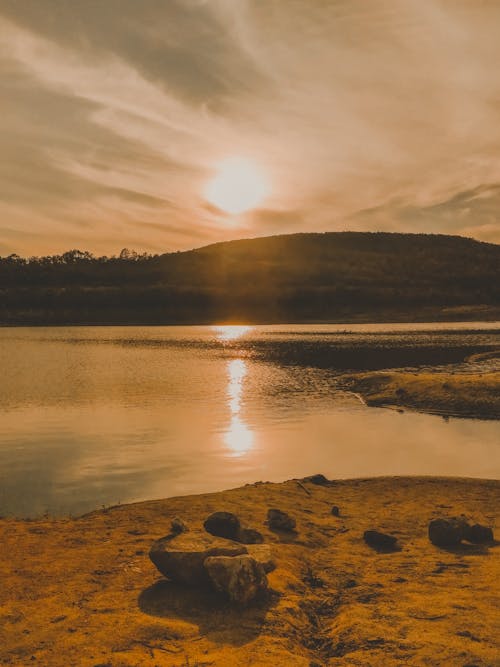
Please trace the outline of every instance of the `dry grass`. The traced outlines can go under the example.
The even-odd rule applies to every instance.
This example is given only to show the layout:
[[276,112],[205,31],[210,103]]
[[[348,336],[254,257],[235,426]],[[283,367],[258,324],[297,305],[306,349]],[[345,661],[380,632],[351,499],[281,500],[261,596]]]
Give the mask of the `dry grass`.
[[[498,611],[496,595],[500,569],[499,548],[466,547],[446,552],[431,545],[426,535],[427,521],[436,516],[463,513],[473,520],[494,526],[500,503],[500,482],[428,478],[381,478],[337,482],[327,487],[293,481],[280,484],[258,484],[220,493],[142,503],[97,512],[75,520],[0,521],[2,556],[0,563],[0,665],[111,667],[286,665],[290,666],[335,665],[377,667],[494,665],[498,657]],[[178,515],[194,528],[213,510],[234,510],[247,525],[261,529],[272,548],[278,567],[269,577],[272,591],[267,600],[244,611],[234,610],[207,591],[187,590],[161,580],[146,555],[152,541],[168,532],[170,520]],[[280,507],[297,518],[298,536],[288,538],[269,531],[263,524],[268,507]],[[361,540],[364,529],[377,528],[397,535],[403,550],[388,554],[374,552]],[[333,503],[341,508],[338,519],[329,513]]]

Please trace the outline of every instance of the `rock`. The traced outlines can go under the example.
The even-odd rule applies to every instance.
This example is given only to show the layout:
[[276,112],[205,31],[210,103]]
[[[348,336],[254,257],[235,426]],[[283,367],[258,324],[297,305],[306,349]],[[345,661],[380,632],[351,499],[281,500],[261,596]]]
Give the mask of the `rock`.
[[240,528],[240,529],[235,538],[235,540],[244,544],[260,544],[264,542],[264,538],[262,534],[258,531],[254,529],[248,528]]
[[316,474],[314,475],[303,478],[304,483],[305,482],[309,482],[313,484],[322,486],[326,486],[330,484],[330,481],[322,474]]
[[494,537],[493,532],[491,528],[480,524],[475,524],[471,526],[467,525],[464,530],[463,538],[469,542],[476,544],[489,543],[494,541]]
[[396,549],[397,538],[393,536],[386,534],[376,530],[368,530],[364,532],[363,538],[366,543],[373,548],[387,551]]
[[222,556],[210,556],[205,561],[205,567],[211,582],[216,590],[224,594],[232,601],[241,605],[245,605],[252,601],[258,594],[267,589],[267,577],[262,565],[249,555],[241,555],[232,557]]
[[182,519],[176,517],[172,520],[171,525],[171,529],[172,533],[178,534],[189,531],[188,527]]
[[467,527],[466,521],[461,518],[442,518],[433,520],[429,523],[428,530],[429,540],[435,545],[440,547],[457,546],[464,537],[464,533]]
[[274,570],[276,567],[275,561],[273,560],[270,546],[265,544],[254,544],[246,546],[248,554],[263,566],[265,572],[268,573]]
[[293,531],[296,525],[296,521],[285,512],[278,509],[269,509],[267,515],[267,521],[269,528],[276,530],[289,531]]
[[204,525],[206,531],[211,534],[220,537],[231,539],[235,539],[240,531],[240,522],[237,516],[229,512],[220,511],[212,514],[205,520]]
[[188,531],[175,536],[168,536],[153,543],[149,553],[151,561],[162,574],[173,581],[192,586],[200,585],[208,582],[208,576],[203,564],[207,558],[213,556],[237,556],[248,553],[246,547],[231,541],[209,535],[202,531]]
[[340,510],[338,506],[334,505],[331,509],[331,514],[336,517],[339,517],[340,515]]

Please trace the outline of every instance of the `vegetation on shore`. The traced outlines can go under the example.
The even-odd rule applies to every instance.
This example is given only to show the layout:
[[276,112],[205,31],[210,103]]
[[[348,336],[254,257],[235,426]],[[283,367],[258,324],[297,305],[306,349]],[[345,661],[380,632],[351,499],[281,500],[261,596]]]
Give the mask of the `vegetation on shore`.
[[138,254],[124,249],[118,257],[94,257],[90,253],[74,250],[58,255],[25,259],[16,255],[0,258],[0,324],[157,323],[206,323],[226,321],[273,322],[484,320],[500,319],[500,246],[455,236],[393,233],[336,232],[323,234],[306,233],[224,242],[190,251],[158,255]]
[[[154,501],[93,512],[78,519],[0,520],[0,537],[4,556],[0,561],[0,664],[13,665],[140,667],[279,665],[306,667],[321,665],[356,665],[368,667],[493,665],[498,655],[496,584],[500,575],[500,551],[494,546],[463,544],[443,550],[430,543],[426,532],[430,519],[460,515],[493,528],[500,509],[499,481],[428,478],[382,478],[339,481],[320,486],[304,479],[280,484],[260,483],[218,493]],[[173,517],[179,517],[193,530],[202,529],[203,519],[216,510],[230,511],[262,532],[278,567],[268,575],[270,588],[268,598],[245,609],[235,608],[207,590],[176,585],[161,578],[147,556],[152,542],[167,533]],[[269,507],[283,509],[296,519],[296,533],[286,535],[263,526]],[[376,529],[396,536],[401,549],[390,553],[378,552],[363,541],[364,531]]]
[[470,373],[414,372],[392,371],[388,372],[362,373],[345,377],[342,382],[351,390],[360,394],[369,406],[398,406],[450,416],[475,417],[486,419],[500,419],[500,372]]

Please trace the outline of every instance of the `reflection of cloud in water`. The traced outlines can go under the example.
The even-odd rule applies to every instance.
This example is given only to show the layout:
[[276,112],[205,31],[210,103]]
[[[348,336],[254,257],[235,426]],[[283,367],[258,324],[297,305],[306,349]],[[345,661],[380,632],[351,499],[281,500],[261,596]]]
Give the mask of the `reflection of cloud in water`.
[[254,439],[254,434],[242,420],[240,416],[241,406],[241,401],[243,388],[242,384],[244,379],[247,374],[247,366],[245,361],[241,359],[235,359],[228,362],[227,366],[229,379],[227,391],[228,395],[228,403],[231,414],[231,420],[228,428],[224,435],[224,441],[229,449],[236,455],[241,455],[247,452],[252,448]]

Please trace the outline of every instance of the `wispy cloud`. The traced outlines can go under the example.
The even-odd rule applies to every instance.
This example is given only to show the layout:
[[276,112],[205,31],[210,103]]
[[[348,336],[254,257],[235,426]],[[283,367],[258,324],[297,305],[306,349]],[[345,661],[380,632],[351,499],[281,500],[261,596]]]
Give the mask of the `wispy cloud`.
[[[304,0],[183,0],[160,3],[149,0],[107,0],[101,3],[65,3],[54,0],[3,0],[0,9],[0,60],[2,119],[0,134],[0,249],[27,253],[52,252],[76,245],[100,252],[114,252],[124,245],[156,250],[185,248],[224,238],[292,231],[358,228],[461,233],[499,242],[500,226],[494,210],[498,195],[460,198],[500,181],[500,81],[493,65],[500,57],[497,29],[500,7],[496,2],[469,3],[464,0],[379,0],[338,0],[327,3]],[[203,200],[204,184],[220,158],[242,154],[259,162],[271,176],[272,194],[262,208],[236,220],[220,215]]]

